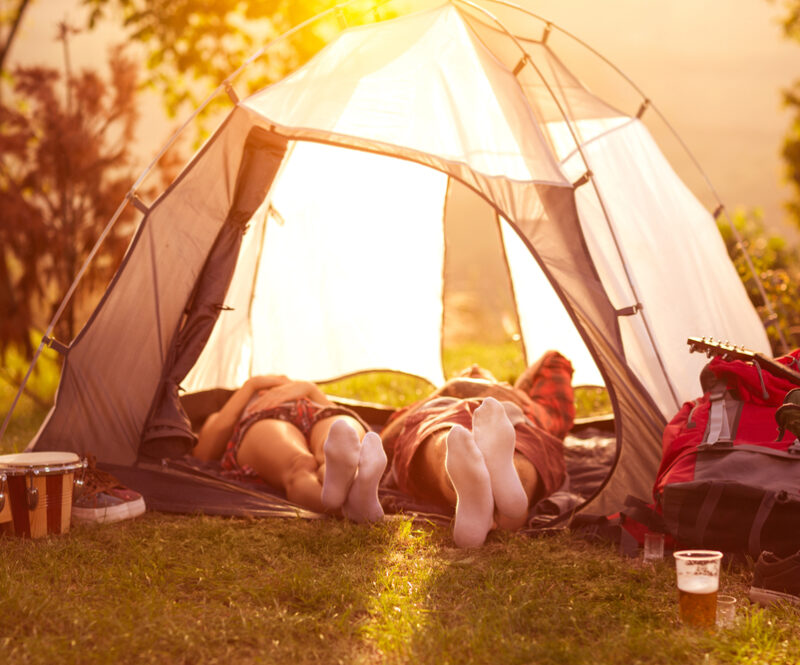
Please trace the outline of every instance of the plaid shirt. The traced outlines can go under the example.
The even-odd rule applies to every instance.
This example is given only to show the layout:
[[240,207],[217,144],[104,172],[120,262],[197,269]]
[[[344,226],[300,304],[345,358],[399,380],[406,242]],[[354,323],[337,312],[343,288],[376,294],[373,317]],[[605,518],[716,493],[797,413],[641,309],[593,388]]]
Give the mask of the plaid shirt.
[[400,490],[413,493],[414,487],[413,479],[409,477],[410,464],[418,445],[433,433],[457,424],[472,430],[472,415],[484,398],[490,396],[502,401],[510,401],[520,406],[529,422],[515,425],[517,440],[516,449],[534,464],[543,483],[545,496],[556,490],[563,482],[565,471],[563,452],[563,438],[573,425],[575,410],[571,379],[573,370],[570,362],[558,352],[548,351],[526,371],[514,387],[503,383],[456,379],[429,398],[398,411],[393,415],[382,434],[385,447],[394,467],[394,477]]

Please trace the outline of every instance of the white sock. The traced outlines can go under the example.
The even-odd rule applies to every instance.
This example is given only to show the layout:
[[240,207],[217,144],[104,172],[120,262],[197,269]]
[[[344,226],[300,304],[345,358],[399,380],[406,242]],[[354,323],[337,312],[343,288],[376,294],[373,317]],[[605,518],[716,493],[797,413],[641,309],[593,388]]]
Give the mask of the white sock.
[[380,436],[374,432],[368,432],[362,441],[357,472],[343,507],[344,516],[356,522],[374,522],[383,519],[384,512],[378,498],[378,487],[387,463],[387,457]]
[[325,459],[325,474],[321,498],[324,507],[329,510],[334,510],[342,506],[352,483],[357,469],[360,451],[360,445],[357,432],[349,424],[342,420],[337,420],[332,424],[323,447]]
[[456,492],[457,499],[453,532],[454,541],[458,547],[476,547],[482,545],[493,523],[494,506],[491,489],[489,474],[480,451],[476,445],[471,433],[459,425],[454,425],[447,436],[446,447],[445,468]]
[[507,416],[504,407],[495,399],[488,396],[473,414],[473,435],[477,446],[483,455],[490,478],[493,497],[499,514],[512,519],[522,519],[528,512],[528,499],[513,463],[516,436],[513,426]]

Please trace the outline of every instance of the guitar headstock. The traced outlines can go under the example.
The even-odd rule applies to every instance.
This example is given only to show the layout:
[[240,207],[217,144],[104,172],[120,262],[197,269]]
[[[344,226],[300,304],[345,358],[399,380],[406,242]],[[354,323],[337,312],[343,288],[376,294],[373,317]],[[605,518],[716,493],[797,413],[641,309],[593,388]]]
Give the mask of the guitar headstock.
[[741,346],[733,345],[726,341],[724,342],[717,341],[709,337],[695,338],[697,337],[691,337],[686,340],[690,348],[690,352],[704,352],[709,358],[714,357],[721,357],[726,361],[735,360],[751,361],[756,357],[755,353]]

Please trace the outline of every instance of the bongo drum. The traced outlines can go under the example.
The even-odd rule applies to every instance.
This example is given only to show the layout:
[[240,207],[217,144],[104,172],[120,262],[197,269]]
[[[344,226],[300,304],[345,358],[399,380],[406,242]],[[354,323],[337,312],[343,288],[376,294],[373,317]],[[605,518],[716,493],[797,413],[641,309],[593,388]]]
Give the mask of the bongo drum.
[[[69,530],[71,518],[73,487],[75,483],[83,480],[82,473],[76,478],[76,472],[86,467],[86,462],[71,452],[32,452],[4,455],[0,455],[0,489],[10,512],[13,534],[22,537],[38,538],[50,534],[62,534]],[[3,506],[0,510],[0,523],[5,509]]]
[[12,518],[11,516],[10,503],[8,499],[7,486],[7,476],[4,472],[0,472],[0,532],[4,531],[6,526],[11,523]]

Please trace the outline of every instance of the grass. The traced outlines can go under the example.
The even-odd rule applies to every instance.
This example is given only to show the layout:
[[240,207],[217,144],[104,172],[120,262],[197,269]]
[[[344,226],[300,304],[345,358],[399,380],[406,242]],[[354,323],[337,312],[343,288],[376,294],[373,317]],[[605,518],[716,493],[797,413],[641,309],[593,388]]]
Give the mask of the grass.
[[[800,608],[780,607],[762,611],[746,601],[750,572],[746,565],[725,567],[721,590],[739,598],[739,621],[734,628],[709,633],[683,627],[678,621],[673,565],[668,559],[651,566],[622,556],[610,545],[583,540],[565,531],[534,538],[519,534],[492,534],[484,547],[476,550],[455,550],[449,529],[400,516],[370,527],[337,520],[253,519],[147,513],[136,520],[101,526],[75,525],[68,534],[33,540],[0,537],[0,663],[182,663],[422,663],[652,664],[683,663],[769,665],[800,663]],[[14,446],[28,441],[45,413],[32,402],[22,402],[24,418],[14,421]],[[602,395],[590,394],[586,404],[602,400]],[[361,389],[386,392],[366,382]],[[9,401],[8,390],[0,393],[0,404]],[[46,370],[35,381],[49,381]]]
[[622,557],[607,545],[588,543],[565,532],[541,538],[496,534],[479,550],[454,550],[447,529],[398,517],[373,527],[332,520],[250,520],[146,513],[142,518],[114,525],[74,527],[68,535],[31,541],[4,538],[0,572],[0,647],[5,662],[44,663],[455,663],[621,664],[644,663],[796,663],[800,652],[800,612],[786,608],[760,610],[746,604],[747,571],[734,568],[723,571],[722,588],[740,599],[739,622],[731,629],[709,633],[684,627],[678,621],[673,565],[666,560],[653,566]]

